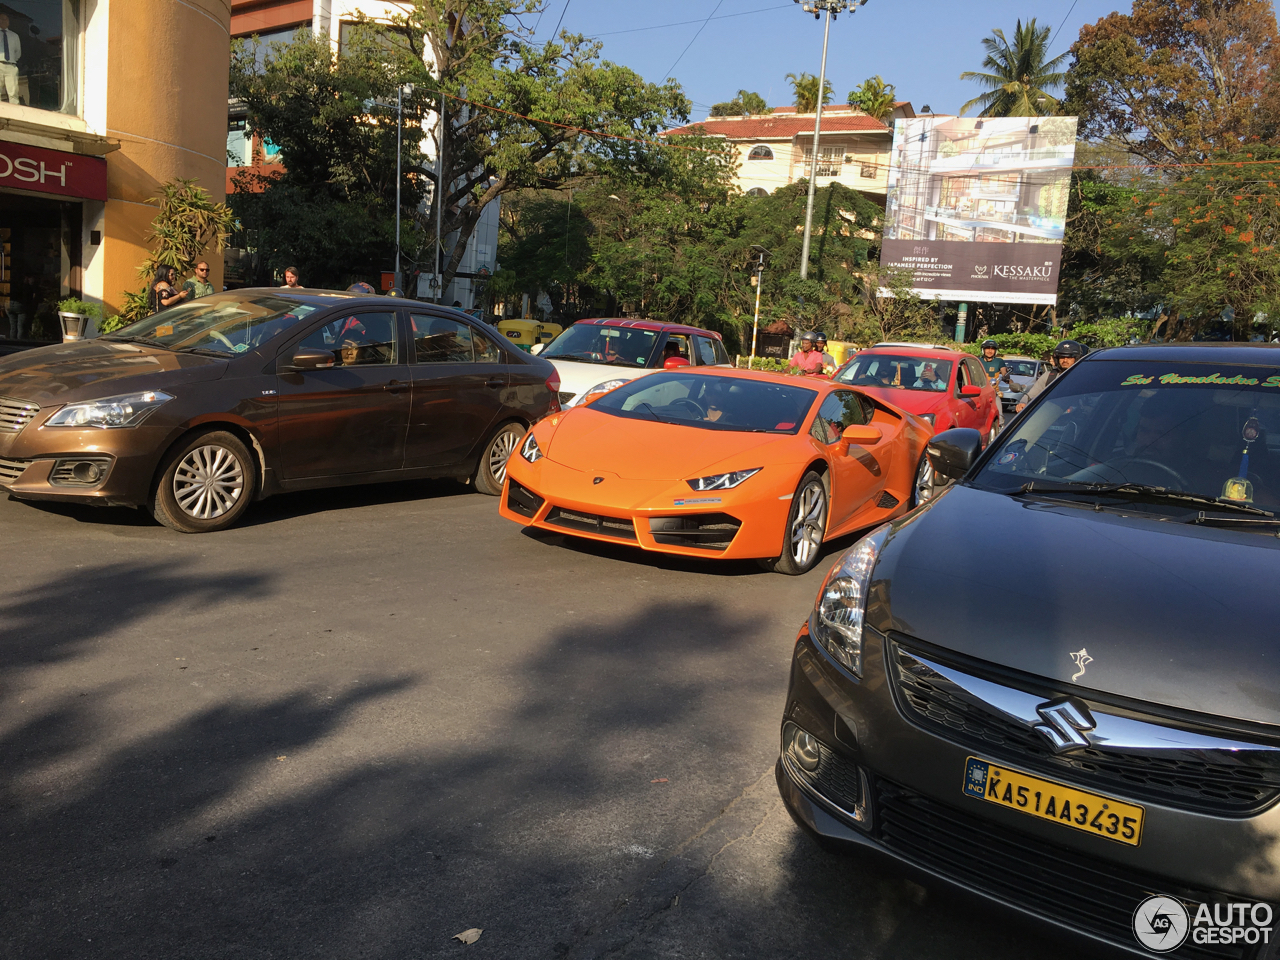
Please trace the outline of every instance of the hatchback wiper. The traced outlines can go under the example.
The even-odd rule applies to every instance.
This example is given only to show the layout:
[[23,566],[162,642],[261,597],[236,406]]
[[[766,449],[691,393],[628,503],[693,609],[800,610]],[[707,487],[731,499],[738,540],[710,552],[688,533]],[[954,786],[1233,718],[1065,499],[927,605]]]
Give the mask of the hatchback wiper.
[[1115,483],[1037,483],[1033,481],[1024,484],[1019,491],[1024,494],[1077,492],[1085,493],[1128,494],[1175,502],[1195,503],[1270,518],[1276,516],[1272,512],[1247,504],[1159,486],[1127,482]]
[[114,342],[130,342],[139,343],[164,349],[171,349],[169,346],[157,340],[151,338],[140,336],[123,336],[106,335],[100,338]]

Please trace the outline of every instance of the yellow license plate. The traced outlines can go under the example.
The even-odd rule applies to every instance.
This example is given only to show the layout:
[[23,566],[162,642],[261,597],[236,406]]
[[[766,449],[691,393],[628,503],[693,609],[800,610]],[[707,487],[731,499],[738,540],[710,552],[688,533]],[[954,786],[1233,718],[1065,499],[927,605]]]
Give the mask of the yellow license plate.
[[1132,846],[1140,846],[1145,812],[1143,807],[1039,778],[979,758],[968,757],[963,786],[964,794],[1036,817]]

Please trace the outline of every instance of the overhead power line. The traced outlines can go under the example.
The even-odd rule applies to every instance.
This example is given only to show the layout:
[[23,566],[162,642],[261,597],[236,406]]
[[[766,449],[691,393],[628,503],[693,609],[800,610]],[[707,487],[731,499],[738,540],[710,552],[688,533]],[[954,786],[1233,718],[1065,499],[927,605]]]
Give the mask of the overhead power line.
[[563,8],[555,29],[552,35],[552,39],[559,35],[560,29],[571,0],[566,0],[565,4]]
[[715,7],[695,33],[693,37],[689,42],[673,64],[664,74],[664,78],[672,76],[675,68],[691,47],[706,26],[718,11],[724,0],[718,0]]
[[604,37],[663,29],[700,23],[705,24],[709,20],[727,19],[792,8],[791,4],[784,4],[768,7],[711,17],[706,20],[691,20],[605,32],[592,35],[596,39]]

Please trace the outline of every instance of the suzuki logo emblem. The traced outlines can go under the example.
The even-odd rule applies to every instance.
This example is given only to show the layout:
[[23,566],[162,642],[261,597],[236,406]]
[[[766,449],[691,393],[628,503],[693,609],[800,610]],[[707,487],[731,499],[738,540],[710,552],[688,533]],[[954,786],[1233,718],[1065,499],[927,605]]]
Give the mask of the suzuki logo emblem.
[[1034,729],[1048,740],[1055,753],[1062,753],[1090,746],[1090,741],[1085,734],[1094,729],[1096,725],[1086,705],[1080,700],[1070,697],[1062,697],[1038,705],[1036,710],[1043,722],[1035,725]]

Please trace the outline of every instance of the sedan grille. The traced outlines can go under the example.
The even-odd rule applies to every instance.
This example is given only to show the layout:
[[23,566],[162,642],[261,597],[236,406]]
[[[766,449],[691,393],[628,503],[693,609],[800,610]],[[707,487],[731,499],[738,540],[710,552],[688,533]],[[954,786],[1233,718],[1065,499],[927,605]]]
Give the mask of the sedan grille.
[[10,483],[17,480],[33,461],[28,459],[24,460],[0,458],[0,483]]
[[40,409],[38,405],[29,402],[6,397],[0,397],[0,432],[17,433],[33,419]]
[[725,550],[729,547],[741,526],[741,521],[727,514],[717,513],[667,517],[655,517],[649,519],[650,531],[655,541],[660,544],[719,551]]
[[[1246,816],[1267,807],[1280,797],[1280,749],[1242,749],[1237,735],[1218,730],[1223,749],[1145,749],[1108,746],[1104,749],[1093,746],[1055,755],[1044,737],[1014,717],[981,706],[959,686],[929,669],[928,663],[894,643],[888,647],[895,695],[903,714],[916,725],[939,736],[1027,769],[1101,792],[1111,791],[1140,800],[1147,800],[1180,809],[1229,816]],[[1129,718],[1167,731],[1175,725],[1165,718]],[[995,689],[1006,681],[977,677]],[[1043,690],[1037,696],[1045,700],[1062,691]]]
[[[1215,904],[1244,899],[1213,892],[1182,888],[1161,878],[1128,869],[1111,861],[1104,862],[1029,835],[993,829],[989,822],[915,793],[888,781],[876,780],[874,818],[881,841],[891,851],[925,870],[1044,918],[1108,940],[1131,951],[1135,948],[1132,917],[1138,904],[1152,894],[1166,894],[1190,902]],[[1164,955],[1182,960],[1238,960],[1257,955],[1258,948],[1244,945],[1197,944],[1190,938],[1177,950]]]
[[554,506],[547,515],[544,522],[573,530],[624,540],[636,541],[636,535],[632,520],[566,510]]

